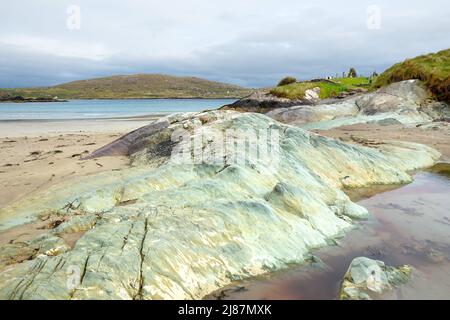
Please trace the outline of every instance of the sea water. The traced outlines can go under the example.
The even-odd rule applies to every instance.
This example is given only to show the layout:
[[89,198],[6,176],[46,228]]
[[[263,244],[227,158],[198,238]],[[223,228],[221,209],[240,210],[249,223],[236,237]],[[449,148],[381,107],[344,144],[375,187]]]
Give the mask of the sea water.
[[41,120],[62,120],[85,119],[102,119],[132,117],[137,117],[147,115],[160,115],[181,112],[201,111],[205,110],[216,109],[220,107],[234,102],[236,100],[226,99],[127,99],[125,100],[71,100],[67,102],[47,102],[25,103],[0,103],[0,121]]

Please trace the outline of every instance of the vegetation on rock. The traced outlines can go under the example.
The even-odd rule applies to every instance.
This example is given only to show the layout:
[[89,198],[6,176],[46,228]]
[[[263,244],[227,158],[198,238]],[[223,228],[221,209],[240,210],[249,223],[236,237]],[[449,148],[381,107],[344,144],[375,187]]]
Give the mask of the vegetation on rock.
[[375,91],[367,94],[355,95],[344,100],[334,101],[325,101],[319,102],[312,106],[306,105],[270,111],[267,115],[281,122],[298,126],[309,129],[327,129],[359,123],[366,123],[370,122],[383,123],[390,122],[406,124],[428,123],[435,120],[450,118],[449,107],[444,103],[437,103],[431,99],[432,97],[420,80],[412,80],[395,83]]
[[297,82],[297,79],[294,77],[286,77],[281,80],[280,81],[277,86],[278,86],[278,87],[287,85]]
[[286,98],[294,100],[299,99],[304,99],[306,91],[318,87],[320,88],[320,98],[323,99],[337,97],[342,93],[357,90],[368,86],[370,82],[369,78],[362,77],[357,78],[341,78],[333,79],[333,81],[328,80],[299,82],[273,88],[269,91],[273,95],[282,98]]
[[377,88],[383,87],[391,83],[405,80],[414,79],[422,80],[433,94],[439,99],[445,101],[450,102],[450,49],[448,49],[437,53],[420,56],[394,65],[379,76],[374,83],[374,87]]

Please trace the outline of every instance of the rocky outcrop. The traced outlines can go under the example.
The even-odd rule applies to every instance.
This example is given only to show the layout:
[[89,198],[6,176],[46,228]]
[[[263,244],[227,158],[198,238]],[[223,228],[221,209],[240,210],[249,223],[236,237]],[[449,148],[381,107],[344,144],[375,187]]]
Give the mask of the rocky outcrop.
[[56,97],[51,98],[47,97],[27,98],[24,97],[19,95],[2,94],[1,96],[0,94],[0,102],[13,102],[17,103],[36,102],[67,102],[67,100],[63,100],[59,99]]
[[[368,213],[364,208],[352,202],[341,189],[378,184],[397,184],[410,182],[411,178],[407,171],[433,165],[440,156],[434,149],[418,144],[395,142],[377,144],[374,148],[352,145],[311,133],[302,129],[280,123],[260,114],[215,111],[202,113],[170,115],[127,135],[96,152],[95,157],[125,154],[130,157],[131,166],[122,170],[101,173],[57,186],[0,211],[0,228],[3,232],[26,226],[31,229],[37,221],[50,221],[38,236],[22,241],[12,238],[2,246],[0,253],[0,299],[198,299],[236,280],[284,268],[293,263],[303,262],[311,249],[325,246],[354,226],[355,220],[366,217]],[[257,140],[251,140],[247,132],[260,132]],[[220,133],[226,133],[226,144],[221,144]],[[24,257],[19,263],[12,258],[20,255]],[[270,132],[268,139],[262,138],[265,132]]]
[[290,99],[277,97],[267,92],[258,91],[231,104],[222,107],[221,110],[230,110],[242,112],[249,112],[264,113],[281,108],[286,108],[294,106],[303,105],[309,105],[313,104],[312,99],[296,100],[292,100]]
[[316,101],[320,99],[319,95],[321,90],[320,89],[319,87],[315,87],[315,88],[308,90],[305,91],[305,99],[311,101]]
[[435,120],[449,119],[450,106],[444,103],[435,102],[419,80],[410,80],[392,84],[373,93],[358,95],[338,101],[334,101],[330,103],[325,101],[314,106],[297,106],[281,109],[276,109],[266,114],[279,121],[309,129],[329,129],[345,125],[349,125],[359,123],[380,122],[382,123],[389,119],[397,121],[403,124],[411,124],[431,122]]
[[381,295],[387,291],[391,290],[403,284],[407,283],[410,278],[412,270],[410,266],[405,265],[397,268],[395,267],[386,266],[384,262],[363,257],[360,257],[353,260],[344,278],[339,296],[339,299],[344,300],[371,300]]

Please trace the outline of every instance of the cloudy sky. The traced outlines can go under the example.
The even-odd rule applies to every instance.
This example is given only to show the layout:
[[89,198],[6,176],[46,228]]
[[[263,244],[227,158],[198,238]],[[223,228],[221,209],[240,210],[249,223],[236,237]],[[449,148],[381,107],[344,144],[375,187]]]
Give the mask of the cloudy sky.
[[302,79],[334,75],[354,66],[361,73],[369,74],[376,70],[380,72],[392,64],[406,58],[450,47],[450,2],[446,0],[370,0],[325,1],[273,0],[146,0],[16,0],[2,1],[0,13],[0,87],[13,87],[51,85],[74,80],[118,74],[147,73],[161,73],[177,75],[190,75],[252,87],[269,86],[285,75],[292,75]]

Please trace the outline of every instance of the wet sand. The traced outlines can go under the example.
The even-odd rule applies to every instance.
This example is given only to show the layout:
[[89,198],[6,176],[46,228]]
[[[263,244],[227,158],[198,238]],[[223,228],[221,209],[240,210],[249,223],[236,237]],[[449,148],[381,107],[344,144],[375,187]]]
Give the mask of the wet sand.
[[129,161],[127,157],[109,157],[87,160],[81,159],[98,148],[116,139],[122,135],[147,124],[154,120],[154,116],[145,118],[62,121],[6,121],[0,123],[0,209],[26,196],[60,182],[103,171],[117,169],[128,165]]

